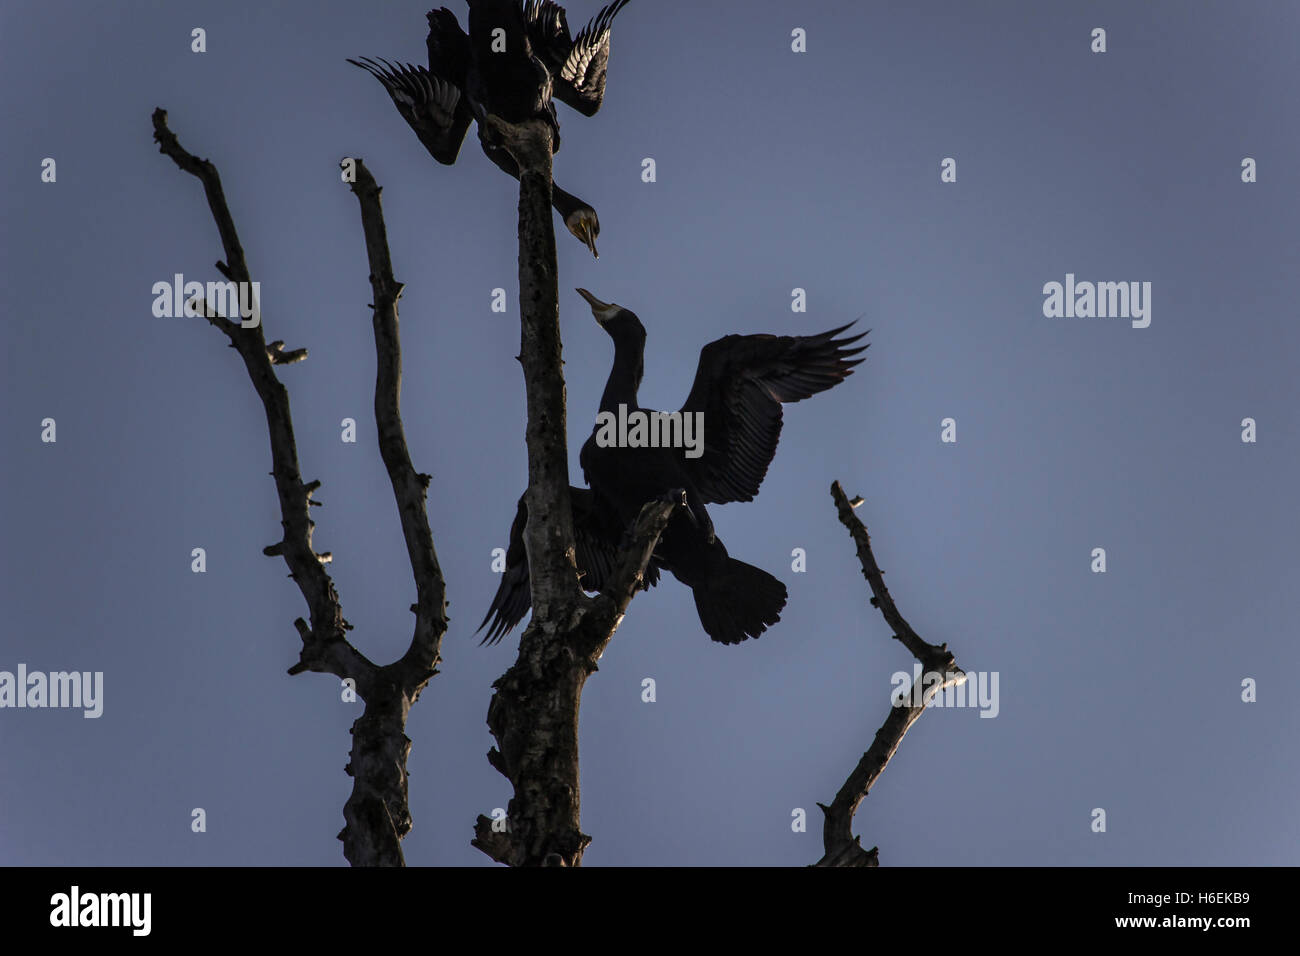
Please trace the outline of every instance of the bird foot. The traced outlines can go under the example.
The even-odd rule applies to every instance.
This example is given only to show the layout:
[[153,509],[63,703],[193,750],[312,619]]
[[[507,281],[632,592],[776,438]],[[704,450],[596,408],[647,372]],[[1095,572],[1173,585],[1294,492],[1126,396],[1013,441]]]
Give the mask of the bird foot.
[[678,488],[670,490],[659,496],[658,500],[680,505],[693,525],[703,531],[709,544],[713,543],[715,539],[714,526],[706,511],[702,508],[698,510],[691,507],[690,498],[685,489]]

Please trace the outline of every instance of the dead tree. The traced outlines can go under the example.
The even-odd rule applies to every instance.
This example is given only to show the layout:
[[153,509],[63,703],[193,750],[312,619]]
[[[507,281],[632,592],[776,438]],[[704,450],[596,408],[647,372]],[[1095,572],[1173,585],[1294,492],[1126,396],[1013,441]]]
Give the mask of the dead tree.
[[[373,663],[345,637],[351,626],[343,617],[339,596],[325,567],[331,556],[313,551],[311,510],[320,481],[302,481],[287,391],[273,369],[306,358],[306,349],[284,351],[282,342],[266,343],[260,321],[248,327],[219,314],[205,301],[200,314],[225,335],[239,354],[265,410],[270,439],[274,478],[283,524],[282,539],[264,549],[265,555],[282,557],[308,605],[310,623],[298,617],[294,622],[302,643],[299,660],[287,673],[317,671],[350,681],[366,707],[353,725],[350,761],[346,769],[355,782],[344,808],[345,826],[340,834],[346,859],[354,866],[404,866],[400,840],[413,828],[408,802],[407,760],[412,742],[403,732],[410,709],[437,670],[441,641],[447,627],[445,588],[428,522],[425,499],[431,476],[417,473],[410,460],[400,414],[401,363],[397,305],[403,287],[393,277],[380,201],[380,187],[358,159],[351,188],[359,199],[373,295],[373,321],[377,359],[375,414],[380,451],[391,481],[416,588],[415,629],[409,647],[400,659],[383,666]],[[154,138],[165,155],[201,181],[224,248],[225,260],[215,267],[230,283],[252,282],[216,166],[185,151],[167,125],[166,111],[157,108],[152,115]]]
[[966,676],[945,644],[935,645],[924,641],[901,615],[884,583],[883,574],[873,554],[867,529],[853,512],[863,502],[860,497],[849,501],[837,480],[830,487],[840,521],[847,528],[855,543],[863,574],[873,593],[870,604],[879,609],[894,635],[922,665],[922,680],[928,674],[944,675],[941,680],[930,685],[925,695],[908,696],[909,703],[893,706],[870,745],[829,806],[818,803],[824,813],[823,841],[825,855],[814,865],[826,867],[878,867],[878,846],[866,852],[852,831],[852,820],[857,809],[896,752],[906,733],[935,695],[947,687],[963,682]]
[[511,152],[520,167],[519,232],[519,296],[522,329],[520,358],[526,384],[528,472],[526,544],[533,611],[531,621],[521,636],[517,661],[494,685],[495,692],[488,709],[488,725],[498,744],[488,754],[491,765],[510,780],[514,791],[504,829],[494,829],[492,819],[479,815],[472,843],[496,861],[513,865],[578,865],[591,838],[580,830],[578,715],[582,688],[622,619],[676,502],[650,502],[643,507],[605,591],[593,598],[583,593],[577,578],[568,476],[565,389],[561,362],[555,241],[551,212],[551,131],[537,119],[515,126],[489,116],[489,125]]
[[[487,757],[514,787],[504,828],[479,815],[472,843],[498,863],[577,866],[590,839],[580,828],[578,722],[581,693],[641,582],[660,536],[679,501],[650,501],[641,510],[605,590],[593,599],[579,587],[569,495],[565,392],[562,370],[555,243],[551,212],[551,130],[537,119],[515,126],[488,116],[487,123],[514,156],[520,168],[519,229],[520,357],[526,385],[528,473],[526,544],[533,610],[514,665],[495,683],[487,723],[498,744]],[[310,507],[321,482],[301,479],[287,392],[273,368],[305,359],[306,349],[284,351],[282,342],[266,343],[260,321],[247,328],[203,303],[202,314],[239,354],[265,409],[284,536],[263,553],[283,557],[308,606],[310,621],[294,620],[303,646],[290,675],[314,670],[352,681],[366,708],[354,727],[349,773],[355,779],[340,837],[352,865],[404,865],[400,840],[411,830],[406,763],[411,744],[404,732],[408,712],[436,671],[447,623],[445,589],[425,509],[430,476],[414,471],[400,416],[401,362],[397,305],[403,287],[393,276],[377,183],[358,159],[351,188],[360,204],[372,289],[377,365],[375,412],[380,451],[392,485],[417,591],[415,632],[403,657],[383,667],[368,660],[348,639],[339,596],[325,568],[331,556],[313,551]],[[923,641],[896,609],[872,552],[868,533],[837,482],[831,486],[839,517],[853,538],[874,605],[926,672],[946,675],[921,701],[893,707],[885,722],[825,813],[821,866],[877,866],[878,850],[865,851],[852,833],[852,817],[935,692],[966,679],[947,647]],[[160,108],[153,113],[154,138],[181,169],[201,179],[226,256],[215,267],[232,284],[252,282],[215,165],[183,150]]]
[[[655,501],[644,505],[611,583],[597,598],[588,598],[578,585],[568,487],[566,412],[558,315],[558,285],[551,208],[551,133],[540,120],[513,126],[489,116],[489,124],[520,165],[519,236],[519,278],[522,333],[520,357],[526,384],[529,481],[525,538],[530,574],[533,617],[521,637],[517,662],[495,684],[487,722],[499,746],[488,753],[490,763],[511,781],[514,790],[503,829],[480,814],[473,844],[495,860],[512,865],[578,865],[591,838],[580,830],[578,719],[582,687],[616,630],[675,505]],[[824,855],[818,866],[877,866],[879,850],[864,851],[851,831],[852,816],[934,694],[966,677],[945,645],[931,645],[920,638],[897,610],[872,553],[866,529],[852,512],[861,500],[849,503],[837,481],[831,488],[840,517],[856,542],[864,575],[873,589],[872,605],[880,608],[895,634],[922,664],[925,672],[946,675],[918,704],[895,707],[830,806],[824,806]]]

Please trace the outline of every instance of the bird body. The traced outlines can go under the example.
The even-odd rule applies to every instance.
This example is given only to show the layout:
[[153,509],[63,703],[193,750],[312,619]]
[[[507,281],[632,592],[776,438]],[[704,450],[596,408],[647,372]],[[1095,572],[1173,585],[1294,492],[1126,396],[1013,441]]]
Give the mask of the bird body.
[[[575,508],[575,525],[604,552],[615,556],[624,534],[647,501],[685,494],[685,505],[673,513],[652,556],[652,568],[666,570],[692,590],[701,625],[714,641],[731,644],[757,636],[778,620],[787,598],[786,586],[767,572],[732,557],[714,531],[707,505],[753,500],[773,458],[782,426],[781,404],[801,400],[842,382],[863,359],[854,358],[868,346],[850,347],[864,335],[837,338],[849,325],[811,336],[729,335],[705,345],[682,415],[699,415],[703,423],[703,446],[694,448],[610,442],[599,421],[580,451],[580,463],[591,490]],[[637,396],[643,373],[646,332],[637,315],[579,289],[600,325],[614,340],[615,355],[600,403],[601,416],[654,411],[640,407]],[[496,599],[487,616],[498,615],[493,631],[504,634],[528,608],[516,602],[503,617],[501,603]],[[578,544],[579,573],[591,559],[592,545]],[[603,578],[599,573],[583,578],[587,588]],[[527,562],[521,547],[515,556]]]
[[[521,620],[531,607],[531,585],[524,536],[528,515],[525,492],[518,501],[516,515],[511,527],[505,558],[505,569],[490,608],[478,630],[493,622],[481,643],[495,644]],[[575,556],[582,586],[589,591],[602,591],[614,569],[620,538],[620,529],[605,524],[601,513],[595,509],[591,490],[569,486],[575,541]],[[657,584],[659,577],[658,565],[652,558],[643,576],[641,587],[646,589]]]
[[[518,0],[469,0],[469,63],[463,82],[472,104],[482,111],[477,118],[490,113],[516,125],[534,117],[545,119],[553,128],[553,151],[558,150],[559,127],[551,97],[553,86],[551,75],[543,63],[534,53],[526,27],[524,12]],[[439,23],[445,23],[448,11],[443,8],[429,13],[431,31],[434,25],[434,13],[440,14]]]
[[[560,149],[559,125],[552,96],[589,116],[599,110],[604,95],[612,18],[629,0],[614,0],[574,37],[570,36],[563,8],[547,0],[469,0],[468,34],[446,7],[427,12],[429,68],[368,57],[347,61],[369,72],[383,85],[403,118],[439,164],[454,165],[471,120],[477,122],[480,145],[495,165],[518,180],[518,164],[484,121],[490,114],[515,125],[536,117],[552,127],[552,151]],[[567,228],[597,256],[595,241],[601,228],[593,206],[553,184],[553,206],[561,215]]]

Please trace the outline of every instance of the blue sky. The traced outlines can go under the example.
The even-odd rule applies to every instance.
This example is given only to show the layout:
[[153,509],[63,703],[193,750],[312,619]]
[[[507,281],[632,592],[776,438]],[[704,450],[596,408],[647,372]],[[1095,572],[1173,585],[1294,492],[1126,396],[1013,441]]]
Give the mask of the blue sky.
[[[820,815],[887,714],[891,674],[912,666],[874,609],[827,490],[833,478],[866,499],[860,511],[900,609],[927,640],[948,642],[966,669],[999,673],[999,716],[955,709],[925,713],[858,814],[855,829],[887,864],[1297,864],[1295,647],[1298,442],[1294,280],[1300,203],[1285,171],[1296,163],[1297,7],[1285,3],[695,4],[635,0],[616,19],[605,107],[589,120],[562,106],[556,181],[600,211],[600,260],[561,230],[557,237],[573,475],[613,353],[573,286],[637,311],[648,331],[643,403],[673,409],[686,397],[700,346],[728,332],[814,333],[856,319],[873,330],[867,360],[845,384],[786,410],[783,440],[757,500],[711,510],[730,553],[775,573],[791,590],[783,620],[759,640],[719,647],[702,633],[688,591],[671,580],[637,599],[584,693],[581,732],[586,865],[803,865],[820,857]],[[409,643],[414,590],[372,425],[373,353],[366,263],[356,201],[339,179],[339,157],[360,154],[380,182],[401,302],[405,423],[415,467],[433,475],[428,509],[451,603],[442,667],[411,714],[412,865],[491,865],[469,845],[475,816],[506,804],[509,784],[486,764],[489,686],[512,662],[516,640],[481,649],[472,635],[498,583],[490,568],[527,478],[516,287],[516,187],[468,140],[455,167],[436,166],[373,80],[344,61],[360,54],[423,61],[425,8],[416,4],[7,3],[0,13],[4,323],[0,669],[104,671],[104,716],[64,710],[0,710],[0,861],[9,864],[340,864],[349,726],[359,712],[323,674],[289,677],[303,605],[281,562],[260,555],[279,533],[264,418],[241,363],[204,322],[151,316],[152,284],[178,273],[206,282],[222,252],[198,182],[156,152],[148,117],[161,105],[184,146],[218,165],[261,298],[267,335],[311,354],[285,370],[305,478],[323,481],[314,518],[358,648],[388,662]],[[1070,273],[1082,281],[1151,281],[1152,323],[1044,317],[1042,286]],[[361,423],[356,445],[339,441],[344,417]],[[809,810],[809,832],[791,832],[792,809]],[[190,572],[193,547],[207,549],[207,573]],[[1090,52],[1092,28],[1106,28],[1107,53]],[[509,312],[490,311],[495,287],[508,289]],[[206,809],[207,833],[190,832],[192,808]],[[206,29],[207,53],[190,52],[193,27]],[[1241,182],[1242,158],[1257,160],[1258,182]],[[807,53],[790,51],[792,29],[807,30]],[[791,312],[791,289],[807,290],[807,312]],[[940,442],[940,420],[952,417],[958,442]],[[641,702],[642,678],[657,680],[657,702]],[[40,442],[44,418],[57,420],[57,443]],[[57,160],[57,182],[41,182],[43,158]],[[1244,417],[1256,419],[1258,441],[1240,441]],[[599,7],[570,4],[574,28]],[[1106,548],[1107,573],[1089,570],[1096,547]],[[1258,702],[1241,702],[1245,678],[1258,681]],[[792,549],[806,549],[807,572],[791,571]]]

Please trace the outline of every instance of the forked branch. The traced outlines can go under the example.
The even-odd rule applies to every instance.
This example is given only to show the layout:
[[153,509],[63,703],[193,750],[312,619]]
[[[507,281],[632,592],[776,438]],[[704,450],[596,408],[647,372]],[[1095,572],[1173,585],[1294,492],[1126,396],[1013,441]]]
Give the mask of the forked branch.
[[816,866],[869,867],[878,865],[878,847],[865,851],[852,831],[852,819],[858,807],[889,763],[911,725],[918,719],[930,700],[945,688],[963,682],[966,676],[945,644],[935,645],[923,640],[900,613],[884,583],[883,574],[874,556],[866,527],[853,511],[862,502],[859,497],[850,502],[837,481],[830,487],[840,522],[845,525],[855,543],[863,575],[874,593],[869,603],[880,610],[894,637],[904,644],[922,666],[923,676],[938,674],[940,678],[924,685],[925,694],[903,696],[877,731],[871,744],[829,806],[818,803],[825,814],[823,832],[824,854]]
[[[204,301],[201,314],[224,334],[240,356],[265,410],[283,529],[282,539],[264,549],[266,555],[283,557],[308,606],[310,623],[299,617],[294,624],[302,643],[299,660],[288,672],[321,671],[352,682],[366,709],[354,725],[351,759],[346,771],[354,777],[353,791],[343,810],[347,824],[341,834],[345,856],[354,865],[403,865],[400,840],[410,831],[406,763],[411,741],[403,733],[410,707],[436,670],[441,638],[446,629],[445,592],[424,505],[429,476],[414,473],[400,419],[400,352],[396,305],[401,286],[393,279],[377,185],[359,160],[353,189],[360,202],[372,283],[377,361],[375,412],[381,452],[392,483],[417,589],[415,634],[404,657],[386,666],[376,665],[350,643],[338,593],[325,568],[331,555],[315,553],[312,543],[314,524],[309,512],[320,481],[302,481],[288,395],[273,368],[305,359],[305,349],[285,351],[281,340],[267,345],[260,320],[247,326],[217,313]],[[217,270],[234,284],[252,282],[216,166],[187,152],[167,125],[166,112],[156,108],[152,117],[155,140],[164,154],[201,181],[223,245],[225,261],[216,263]]]

